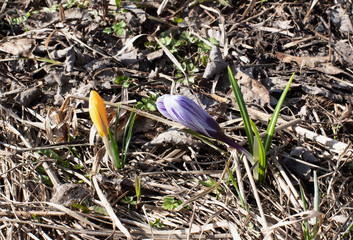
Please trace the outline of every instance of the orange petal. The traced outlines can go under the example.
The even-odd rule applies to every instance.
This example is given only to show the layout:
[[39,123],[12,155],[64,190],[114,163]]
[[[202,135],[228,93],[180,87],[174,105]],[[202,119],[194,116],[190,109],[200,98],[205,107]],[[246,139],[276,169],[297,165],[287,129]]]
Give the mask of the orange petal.
[[89,110],[90,116],[92,121],[95,125],[99,135],[103,138],[104,136],[108,136],[108,123],[106,111],[104,103],[102,99],[98,93],[96,91],[92,90],[90,94],[89,103]]

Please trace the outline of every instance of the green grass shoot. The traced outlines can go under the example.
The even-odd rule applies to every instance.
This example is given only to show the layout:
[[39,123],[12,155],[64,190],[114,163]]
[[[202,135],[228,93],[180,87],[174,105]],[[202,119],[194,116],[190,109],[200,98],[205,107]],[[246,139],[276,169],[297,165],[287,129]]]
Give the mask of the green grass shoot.
[[230,81],[236,101],[237,102],[244,126],[247,137],[250,153],[253,155],[255,167],[254,168],[254,178],[260,182],[264,182],[265,178],[266,162],[266,152],[269,150],[277,121],[281,108],[290,86],[294,77],[294,72],[291,77],[278,102],[276,106],[275,110],[272,116],[266,132],[266,136],[262,142],[258,131],[255,125],[250,118],[239,86],[229,66],[228,67],[228,73]]

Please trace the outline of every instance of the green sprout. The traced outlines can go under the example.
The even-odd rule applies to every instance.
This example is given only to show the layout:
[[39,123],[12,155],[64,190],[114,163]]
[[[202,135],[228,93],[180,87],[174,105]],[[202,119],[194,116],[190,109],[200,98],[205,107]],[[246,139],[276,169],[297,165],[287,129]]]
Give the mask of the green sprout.
[[137,202],[135,201],[133,196],[125,196],[125,198],[120,201],[123,203],[124,203],[128,205],[128,209],[130,210],[131,205],[137,205]]
[[[170,31],[165,31],[159,35],[158,39],[169,51],[177,60],[180,64],[183,71],[188,73],[189,77],[189,82],[193,83],[195,78],[196,74],[200,72],[200,67],[206,67],[208,58],[208,54],[207,53],[211,50],[211,46],[203,41],[198,37],[194,35],[187,31],[185,31],[178,35]],[[146,48],[157,49],[161,47],[156,43],[147,42],[145,44]],[[181,70],[177,68],[176,78],[183,78],[184,74]],[[219,43],[213,38],[209,38],[206,40],[212,44],[216,45]]]
[[132,80],[129,77],[125,75],[121,75],[121,76],[116,77],[115,82],[116,84],[120,85],[125,88],[129,88],[131,84],[132,86],[133,84]]
[[106,27],[103,31],[103,33],[110,34],[113,32],[114,32],[119,36],[121,37],[122,36],[125,34],[125,29],[127,25],[126,24],[122,19],[121,21],[120,21],[116,23],[111,27]]
[[[319,225],[318,221],[318,217],[314,217],[314,224],[313,229],[310,228],[308,219],[306,220],[301,224],[303,228],[304,238],[306,240],[314,240],[316,235],[318,232],[318,225]],[[314,211],[319,211],[320,200],[319,185],[319,184],[316,171],[314,171],[314,200],[313,205]],[[304,193],[304,190],[300,183],[299,187],[300,186],[301,199],[303,203],[303,210],[307,212],[307,206]]]
[[[291,77],[278,102],[274,111],[267,129],[265,138],[262,142],[257,128],[250,118],[241,92],[238,84],[229,66],[228,67],[228,73],[231,84],[240,112],[243,121],[248,142],[250,151],[252,153],[254,161],[254,178],[260,181],[260,182],[264,182],[265,177],[266,163],[266,152],[269,150],[270,146],[281,107],[284,101],[290,86],[294,77],[294,73]],[[254,132],[255,138],[253,135]]]
[[150,111],[156,111],[157,109],[156,105],[157,95],[153,94],[150,94],[148,98],[142,98],[141,101],[137,102],[136,108],[140,110],[143,109]]
[[30,14],[30,12],[28,12],[28,13],[22,16],[13,18],[11,16],[10,19],[10,23],[13,25],[19,25],[23,23],[29,18]]
[[166,197],[165,196],[162,206],[164,209],[172,211],[173,210],[182,204],[182,201],[180,200],[175,200],[174,197],[170,196]]
[[160,219],[161,218],[157,218],[154,222],[150,222],[150,224],[152,228],[156,228],[160,229],[164,228],[164,226]]

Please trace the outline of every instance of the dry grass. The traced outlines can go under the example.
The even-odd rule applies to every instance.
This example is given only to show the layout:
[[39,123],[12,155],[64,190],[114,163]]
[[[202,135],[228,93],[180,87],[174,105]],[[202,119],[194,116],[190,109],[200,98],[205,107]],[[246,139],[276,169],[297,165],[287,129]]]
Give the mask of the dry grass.
[[[350,144],[340,155],[330,153],[315,142],[306,141],[302,144],[321,151],[326,159],[318,165],[320,196],[320,212],[313,211],[313,184],[307,181],[304,185],[306,202],[308,206],[308,211],[304,211],[298,187],[293,185],[281,162],[281,146],[285,147],[286,143],[279,144],[270,156],[265,185],[253,182],[250,169],[246,170],[246,164],[239,162],[237,179],[239,186],[243,185],[243,197],[248,205],[243,207],[230,181],[225,166],[228,159],[232,170],[236,157],[229,158],[203,144],[199,150],[191,146],[156,146],[146,151],[130,151],[127,168],[120,172],[113,172],[106,161],[102,161],[101,144],[92,147],[85,144],[68,143],[55,145],[49,143],[47,147],[66,159],[64,163],[39,153],[31,146],[37,141],[48,141],[46,131],[32,125],[16,121],[2,108],[1,132],[12,144],[3,144],[1,167],[2,174],[1,205],[2,237],[6,238],[11,233],[16,238],[38,236],[60,239],[72,238],[79,239],[97,239],[113,236],[117,238],[130,235],[134,238],[175,239],[195,238],[228,239],[239,235],[243,239],[265,238],[280,239],[303,239],[303,230],[300,224],[318,215],[319,221],[318,239],[331,239],[339,237],[350,222],[349,218],[352,206],[351,185],[351,175],[345,164],[351,159],[352,151]],[[134,178],[141,177],[141,201],[128,204],[122,200],[129,195],[136,202]],[[88,134],[89,123],[86,118],[77,117],[77,121],[82,140]],[[173,210],[167,210],[162,206],[168,196],[180,201]],[[100,158],[100,170],[95,176],[87,177],[96,158]],[[281,133],[283,139],[296,135],[290,129]],[[215,185],[208,187],[201,183],[209,181],[209,177],[215,180]],[[68,148],[75,148],[82,157],[75,157]],[[50,202],[54,189],[62,193]],[[158,229],[158,223],[152,228],[149,223],[155,223],[161,221]],[[70,108],[71,102],[65,107]],[[257,190],[256,195],[254,191],[255,185]],[[76,169],[77,164],[82,168]]]
[[[137,27],[129,24],[126,38],[104,34],[100,19],[111,25],[120,19],[104,19],[98,14],[86,19],[78,13],[63,21],[58,16],[53,20],[44,18],[48,13],[33,14],[25,23],[11,25],[9,19],[32,9],[42,8],[43,1],[4,1],[0,6],[0,92],[0,239],[238,239],[305,239],[303,227],[308,225],[312,232],[317,218],[317,234],[310,239],[343,239],[343,235],[353,221],[352,128],[352,110],[351,89],[353,76],[350,56],[352,36],[343,32],[335,25],[326,24],[331,3],[268,2],[240,1],[231,7],[222,5],[219,1],[207,1],[187,7],[190,1],[167,1],[166,9],[152,0],[140,3],[148,19]],[[211,30],[219,34],[221,50],[227,63],[254,70],[255,80],[272,90],[271,97],[276,98],[279,92],[276,85],[287,81],[292,73],[297,73],[281,114],[268,158],[266,177],[263,184],[254,181],[251,169],[246,160],[239,160],[237,154],[221,144],[207,145],[182,132],[182,125],[163,119],[157,111],[133,110],[138,114],[125,168],[119,172],[113,169],[89,118],[86,98],[91,88],[97,89],[106,101],[111,130],[117,121],[117,136],[121,139],[129,114],[138,101],[152,93],[159,95],[179,91],[186,95],[208,99],[217,106],[209,109],[227,134],[242,145],[247,144],[239,113],[226,90],[216,90],[216,86],[223,84],[221,72],[212,80],[200,79],[204,66],[194,75],[182,70],[183,79],[177,83],[177,69],[171,62],[182,69],[181,62],[164,45],[159,53],[159,34],[166,29],[178,32],[175,36],[186,30],[208,44],[204,32]],[[303,147],[318,160],[310,164],[301,156],[291,158],[293,165],[308,166],[308,175],[295,173],[285,162],[295,146]],[[261,131],[263,136],[272,111],[270,106],[249,105],[249,114]],[[53,59],[53,51],[71,49],[79,59],[71,66],[65,58]],[[320,201],[318,211],[314,210],[314,172],[317,172]],[[129,89],[115,83],[115,76],[129,75],[132,83]],[[135,63],[125,63],[124,57],[132,48],[139,56]],[[187,26],[180,26],[169,20],[179,14],[189,21]],[[165,141],[152,142],[171,127],[180,131],[172,131]],[[29,90],[37,91],[29,101],[20,94]],[[141,196],[136,196],[136,179],[141,181]],[[144,42],[156,42],[155,50],[146,49]],[[120,117],[115,119],[118,100],[122,103]],[[228,172],[231,171],[239,189],[239,196]],[[196,81],[185,86],[179,83],[188,79]],[[349,231],[344,239],[353,239],[353,231]],[[346,2],[347,13],[352,8],[350,2]],[[256,100],[261,99],[262,94],[254,93]],[[279,31],[282,23],[289,29]],[[338,43],[350,48],[341,50]],[[87,13],[92,9],[83,8],[82,12]],[[16,40],[24,40],[26,44],[21,45]],[[197,54],[193,52],[189,56],[195,58]],[[162,17],[157,14],[157,9],[162,12]],[[323,25],[323,33],[318,32]],[[303,187],[303,195],[298,184]]]

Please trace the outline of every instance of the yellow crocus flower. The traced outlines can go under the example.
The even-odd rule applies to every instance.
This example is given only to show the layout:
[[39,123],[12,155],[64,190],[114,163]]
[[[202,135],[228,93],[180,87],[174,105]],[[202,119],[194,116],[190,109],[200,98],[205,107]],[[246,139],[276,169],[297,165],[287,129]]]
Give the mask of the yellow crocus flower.
[[[89,103],[89,111],[91,119],[94,124],[96,128],[98,133],[102,139],[108,154],[111,160],[114,162],[115,160],[113,149],[111,144],[109,140],[109,127],[105,106],[103,101],[99,94],[96,91],[92,90],[90,94]],[[114,168],[114,163],[113,166]]]
[[89,104],[89,113],[92,121],[96,127],[97,131],[101,138],[109,137],[108,136],[108,123],[106,111],[104,103],[102,99],[98,93],[96,91],[92,90],[90,93]]

